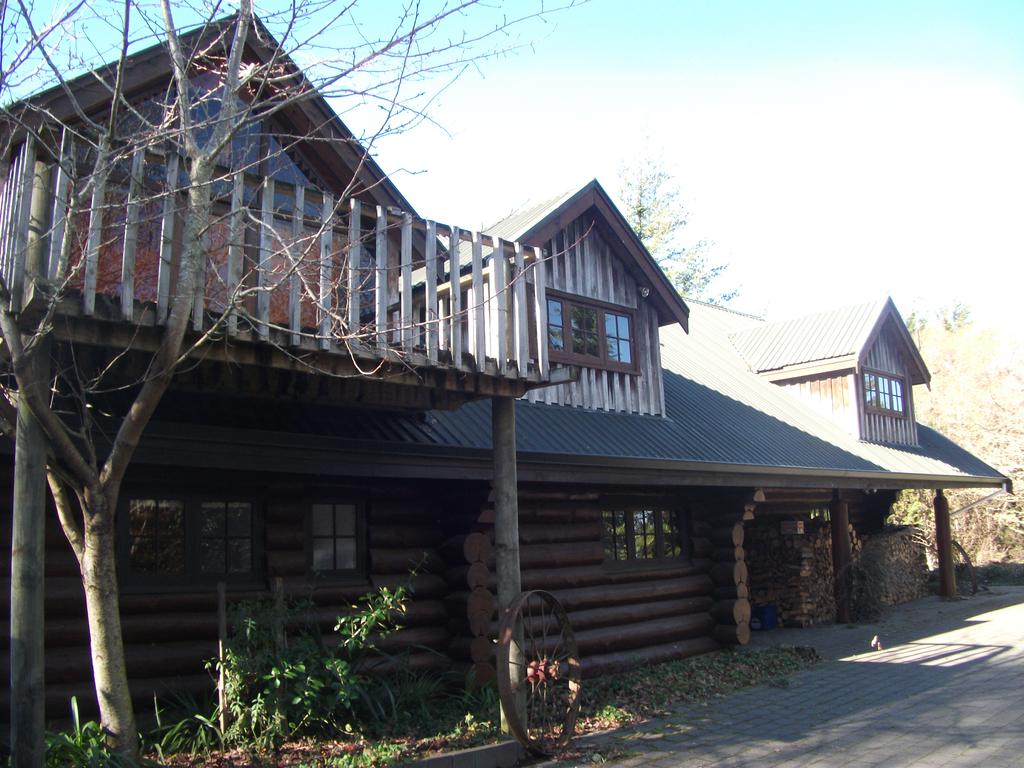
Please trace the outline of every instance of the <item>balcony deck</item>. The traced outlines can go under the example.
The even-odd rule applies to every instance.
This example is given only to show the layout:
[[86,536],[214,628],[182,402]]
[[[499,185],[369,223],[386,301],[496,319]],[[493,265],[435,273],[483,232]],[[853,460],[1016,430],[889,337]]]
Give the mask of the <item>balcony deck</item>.
[[[496,394],[518,396],[531,389],[555,383],[547,360],[545,256],[540,250],[353,199],[338,200],[328,191],[239,172],[214,182],[214,215],[204,235],[206,257],[192,302],[190,344],[205,340],[193,355],[205,364],[224,363],[285,370],[311,376],[360,377],[439,390],[453,397],[429,400],[450,407],[465,399]],[[54,300],[57,339],[142,353],[155,349],[176,295],[186,212],[178,154],[151,148],[135,153],[129,169],[92,188],[87,211],[72,205],[76,187],[64,170],[71,163],[47,163],[38,158],[32,140],[23,144],[0,181],[0,273],[26,325]],[[559,381],[572,374],[556,370]]]

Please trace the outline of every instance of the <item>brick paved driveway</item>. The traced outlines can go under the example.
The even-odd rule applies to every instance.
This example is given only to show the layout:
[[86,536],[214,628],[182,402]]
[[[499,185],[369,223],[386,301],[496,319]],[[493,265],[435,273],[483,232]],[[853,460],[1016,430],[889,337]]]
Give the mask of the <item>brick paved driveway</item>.
[[[765,686],[741,692],[703,707],[682,707],[663,719],[588,740],[600,752],[626,755],[609,765],[684,768],[797,768],[869,768],[1024,767],[1024,587],[1004,587],[968,600],[948,604],[931,597],[893,611],[877,625],[824,627],[807,630],[783,630],[757,634],[755,645],[783,642],[816,646],[829,660],[790,678],[788,687]],[[878,633],[885,650],[870,651],[871,637]]]

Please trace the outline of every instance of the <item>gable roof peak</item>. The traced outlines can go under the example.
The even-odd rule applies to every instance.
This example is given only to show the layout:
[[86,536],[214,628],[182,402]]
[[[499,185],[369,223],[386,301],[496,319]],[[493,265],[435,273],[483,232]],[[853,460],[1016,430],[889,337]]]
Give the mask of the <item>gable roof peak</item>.
[[677,322],[687,330],[689,310],[683,298],[675,289],[616,205],[595,177],[582,185],[541,202],[524,207],[483,231],[487,234],[510,240],[516,240],[528,245],[543,247],[562,229],[585,213],[592,210],[607,226],[603,229],[621,244],[627,265],[652,292],[661,324]]
[[835,368],[856,368],[866,350],[890,320],[907,349],[914,374],[913,383],[928,383],[930,375],[891,297],[884,296],[859,303],[822,310],[801,316],[759,325],[733,333],[729,336],[737,351],[753,371],[764,374],[777,373],[792,370],[795,377],[810,364]]

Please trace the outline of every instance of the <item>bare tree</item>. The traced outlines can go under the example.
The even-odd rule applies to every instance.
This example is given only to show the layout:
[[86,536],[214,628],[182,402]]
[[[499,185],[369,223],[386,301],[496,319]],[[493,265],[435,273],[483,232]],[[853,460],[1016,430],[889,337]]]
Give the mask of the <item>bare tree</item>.
[[[86,597],[94,680],[103,725],[117,751],[136,758],[138,745],[121,637],[114,522],[123,479],[157,407],[181,368],[243,325],[257,338],[271,342],[283,333],[350,345],[389,346],[392,337],[430,336],[431,323],[460,323],[458,301],[451,300],[445,318],[401,316],[385,331],[352,309],[364,287],[342,294],[338,282],[363,268],[357,257],[365,234],[352,225],[344,259],[324,283],[321,249],[335,249],[334,221],[355,192],[396,192],[368,157],[375,138],[429,118],[431,96],[476,60],[515,47],[518,26],[555,10],[548,5],[481,23],[470,0],[425,9],[416,1],[401,6],[394,24],[384,35],[372,35],[360,24],[356,5],[307,0],[259,20],[247,0],[227,19],[217,19],[222,6],[187,9],[188,19],[177,19],[170,0],[90,6],[74,3],[47,20],[26,0],[4,5],[2,83],[5,157],[18,147],[5,194],[7,229],[0,233],[0,328],[7,371],[0,385],[0,421],[9,434],[26,407],[44,434],[47,479],[63,530],[79,563]],[[275,192],[269,166],[300,176],[305,172],[290,160],[293,146],[325,141],[351,157],[351,172],[342,189],[305,196],[296,182],[290,191],[294,226],[284,230],[274,224]],[[62,303],[71,294],[83,296],[85,316],[116,312],[135,327],[119,348],[105,354],[76,343],[54,344]],[[357,142],[326,114],[300,108],[324,97],[351,100],[379,111],[377,128]],[[64,75],[67,67],[87,67],[100,40],[82,35],[91,24],[116,41],[117,61],[72,81]],[[260,257],[248,276],[244,272],[245,231],[260,228]],[[254,208],[244,174],[256,170],[263,176],[262,209]],[[449,263],[458,286],[460,234],[450,232]],[[101,307],[106,283],[119,285],[120,308]],[[140,84],[156,60],[170,76],[157,77],[140,97]],[[135,305],[140,290],[151,295],[146,322]],[[147,39],[163,47],[142,59],[135,53]],[[279,117],[293,129],[268,133],[262,127]],[[363,270],[361,280],[388,281],[389,276]],[[307,227],[305,210],[312,204],[322,213]],[[43,83],[53,86],[41,96],[20,98]],[[142,232],[149,238],[152,259],[143,259]],[[369,372],[353,350],[353,373]],[[338,40],[356,39],[342,50]]]

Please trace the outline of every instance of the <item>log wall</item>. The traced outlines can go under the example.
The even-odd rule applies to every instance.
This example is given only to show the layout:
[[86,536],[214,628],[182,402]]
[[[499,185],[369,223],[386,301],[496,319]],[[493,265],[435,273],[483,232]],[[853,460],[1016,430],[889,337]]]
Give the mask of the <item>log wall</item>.
[[[272,488],[261,484],[260,478],[236,476],[229,484],[221,483],[220,496],[243,487],[248,498],[262,497],[265,555],[260,578],[246,585],[228,585],[228,603],[269,596],[272,581],[280,576],[286,596],[313,600],[323,632],[332,632],[336,617],[362,596],[377,587],[410,584],[412,593],[401,629],[378,643],[383,652],[407,651],[412,668],[448,668],[449,633],[446,600],[448,592],[440,549],[444,535],[439,524],[440,506],[427,500],[439,496],[421,486],[393,484],[388,488],[358,486],[309,488],[308,484],[291,486],[276,481]],[[216,655],[218,628],[216,584],[140,589],[122,580],[121,612],[127,664],[133,697],[140,712],[150,712],[154,693],[186,692],[200,695],[213,689],[212,679],[203,664]],[[76,696],[84,714],[95,711],[83,590],[74,557],[51,509],[47,522],[45,634],[46,638],[46,705],[48,718],[67,718],[71,696]],[[364,576],[346,581],[311,578],[307,573],[305,545],[305,498],[351,498],[359,494],[366,502],[367,569]],[[0,630],[0,674],[9,677],[8,603],[10,591],[10,488],[0,490],[0,557],[3,621]],[[9,717],[9,689],[0,689],[0,717]],[[159,485],[149,485],[151,494],[174,487],[165,480]],[[138,483],[137,473],[122,496],[129,499]],[[204,479],[193,477],[185,487],[201,485]]]
[[[713,637],[717,621],[711,614],[713,603],[710,559],[695,552],[686,559],[629,564],[604,562],[600,496],[592,492],[575,492],[548,487],[521,488],[519,502],[522,588],[550,590],[564,605],[578,641],[584,676],[595,676],[641,664],[667,660],[709,651],[719,647]],[[448,567],[452,631],[451,656],[480,676],[490,675],[497,625],[493,556],[488,543],[493,535],[493,509],[485,502],[474,516],[465,520],[467,532],[443,548]],[[476,564],[467,561],[482,557]]]

